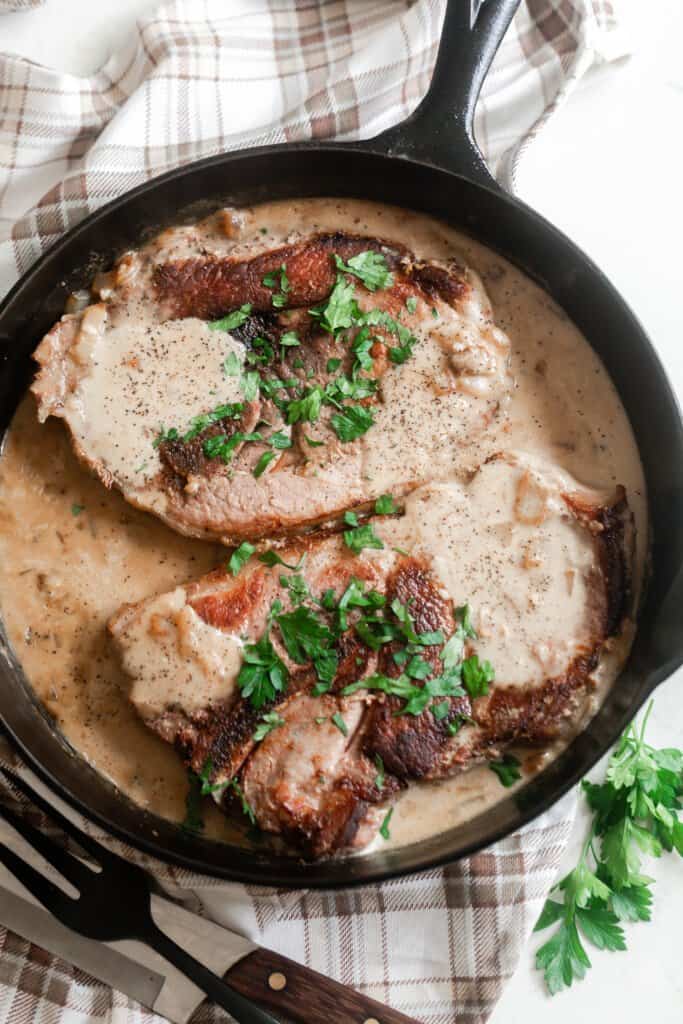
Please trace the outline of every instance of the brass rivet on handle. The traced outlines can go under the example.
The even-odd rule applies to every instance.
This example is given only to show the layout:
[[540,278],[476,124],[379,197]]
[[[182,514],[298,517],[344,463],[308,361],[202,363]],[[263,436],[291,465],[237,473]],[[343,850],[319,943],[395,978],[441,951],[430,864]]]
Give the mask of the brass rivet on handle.
[[281,991],[287,986],[287,978],[282,972],[274,972],[269,975],[268,982],[270,988],[275,991]]
[[377,1019],[373,1017],[374,1018],[368,1018],[362,1023],[365,1024],[380,1024],[380,1023]]

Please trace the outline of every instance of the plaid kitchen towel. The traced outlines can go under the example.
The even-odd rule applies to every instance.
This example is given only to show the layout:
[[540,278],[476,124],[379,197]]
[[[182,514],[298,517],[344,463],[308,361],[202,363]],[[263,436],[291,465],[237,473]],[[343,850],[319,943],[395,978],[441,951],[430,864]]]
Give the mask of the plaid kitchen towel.
[[[428,86],[443,15],[442,0],[175,0],[140,21],[129,45],[90,77],[76,77],[0,52],[0,295],[65,231],[89,212],[128,189],[176,165],[238,147],[319,137],[368,138],[404,118],[417,104]],[[183,896],[216,920],[431,1024],[486,1021],[515,964],[558,866],[571,829],[575,802],[570,797],[530,826],[486,851],[442,870],[346,893],[285,893],[230,886],[138,858]],[[476,116],[476,136],[493,170],[513,184],[517,163],[540,126],[591,64],[625,52],[620,23],[611,0],[526,0],[521,6],[486,83]],[[0,1021],[24,1024],[37,1020],[150,1022],[161,1019],[14,935],[0,932]],[[35,6],[32,0],[0,0],[0,11]],[[222,1011],[200,1008],[196,1021],[226,1020]]]

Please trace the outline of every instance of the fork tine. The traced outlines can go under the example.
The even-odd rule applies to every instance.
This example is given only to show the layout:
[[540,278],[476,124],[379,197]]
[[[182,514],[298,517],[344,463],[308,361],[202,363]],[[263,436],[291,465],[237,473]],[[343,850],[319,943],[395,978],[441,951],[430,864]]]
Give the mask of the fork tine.
[[485,0],[470,0],[470,29],[472,29],[475,25],[482,5]]
[[96,841],[88,836],[55,808],[53,807],[21,777],[1,766],[0,773],[10,785],[15,787],[33,804],[39,808],[84,850],[91,855],[96,862],[103,864],[108,860],[121,860],[117,856],[109,851]]
[[70,899],[65,893],[42,874],[23,860],[12,850],[2,842],[0,842],[0,862],[48,909],[57,916],[63,900]]
[[3,806],[0,810],[0,815],[5,818],[14,829],[58,871],[78,889],[88,877],[93,875],[93,871],[81,863],[67,851],[61,848],[51,839],[11,809]]

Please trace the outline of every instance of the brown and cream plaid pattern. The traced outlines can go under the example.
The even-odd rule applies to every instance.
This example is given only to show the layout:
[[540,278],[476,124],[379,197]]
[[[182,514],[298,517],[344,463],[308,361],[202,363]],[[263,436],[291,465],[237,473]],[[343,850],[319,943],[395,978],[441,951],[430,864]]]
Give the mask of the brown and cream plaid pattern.
[[[368,138],[408,115],[427,89],[443,16],[442,0],[174,0],[140,22],[128,46],[90,77],[76,77],[0,52],[0,296],[56,238],[92,210],[152,176],[188,161],[234,148],[317,137]],[[292,894],[225,885],[140,858],[179,896],[195,901],[213,919],[394,1006],[428,1024],[485,1021],[515,964],[555,873],[571,829],[574,804],[571,797],[535,823],[483,853],[439,871],[349,892]],[[518,160],[541,125],[593,62],[622,55],[618,20],[611,0],[524,0],[488,77],[477,114],[476,136],[491,167],[512,184]],[[13,934],[0,931],[0,1021],[22,1024],[43,1020],[146,1023],[162,1019]],[[194,1021],[226,1020],[221,1011],[201,1007]],[[36,5],[32,0],[0,0],[0,11]]]

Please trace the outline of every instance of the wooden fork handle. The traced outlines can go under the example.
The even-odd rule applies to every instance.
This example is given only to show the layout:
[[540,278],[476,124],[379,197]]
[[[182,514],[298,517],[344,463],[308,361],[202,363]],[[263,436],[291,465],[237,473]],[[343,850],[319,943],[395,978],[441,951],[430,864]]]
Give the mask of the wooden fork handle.
[[225,980],[237,991],[270,1010],[279,1011],[300,1024],[392,1024],[419,1024],[415,1020],[291,960],[267,949],[258,949],[233,965],[225,976]]

